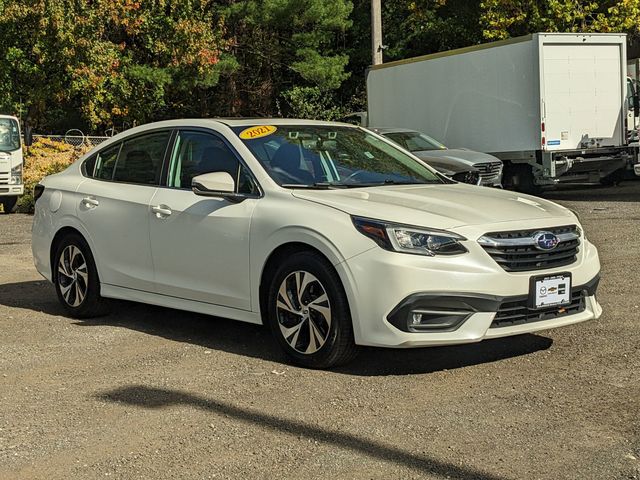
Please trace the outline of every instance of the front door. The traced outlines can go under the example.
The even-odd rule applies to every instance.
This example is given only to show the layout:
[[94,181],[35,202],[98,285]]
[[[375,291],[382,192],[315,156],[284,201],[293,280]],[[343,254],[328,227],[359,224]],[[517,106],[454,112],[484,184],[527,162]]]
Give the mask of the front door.
[[198,196],[191,191],[191,179],[198,174],[220,171],[228,172],[236,182],[236,191],[243,193],[257,193],[256,185],[248,171],[222,137],[206,131],[178,131],[172,152],[166,187],[158,189],[151,203],[150,222],[151,248],[155,272],[156,290],[161,294],[250,311],[249,239],[251,217],[259,196],[236,203],[223,199]]

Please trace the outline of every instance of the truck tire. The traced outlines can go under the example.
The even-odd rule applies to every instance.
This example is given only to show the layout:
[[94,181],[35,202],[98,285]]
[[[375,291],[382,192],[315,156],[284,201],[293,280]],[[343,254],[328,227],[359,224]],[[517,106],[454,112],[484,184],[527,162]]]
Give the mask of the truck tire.
[[600,179],[601,185],[606,186],[615,186],[619,184],[624,178],[626,172],[624,168],[617,170],[610,174]]
[[533,195],[540,195],[542,191],[542,187],[534,183],[534,176],[532,167],[528,165],[515,165],[510,163],[505,167],[505,171],[503,183],[506,189],[512,190]]
[[9,196],[11,197],[0,197],[0,203],[2,203],[4,213],[7,214],[14,213],[18,197],[14,196]]

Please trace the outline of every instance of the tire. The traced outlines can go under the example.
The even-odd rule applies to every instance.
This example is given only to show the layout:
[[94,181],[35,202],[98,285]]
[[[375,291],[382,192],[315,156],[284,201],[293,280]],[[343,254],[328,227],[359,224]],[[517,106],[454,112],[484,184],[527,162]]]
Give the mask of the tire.
[[542,193],[542,187],[535,184],[533,170],[531,166],[527,165],[517,165],[509,164],[504,176],[504,185],[507,189],[538,196]]
[[[340,278],[327,260],[316,252],[302,251],[293,254],[285,259],[276,270],[271,280],[267,301],[267,320],[274,336],[282,348],[294,363],[305,367],[319,369],[334,367],[349,362],[357,355],[358,349],[354,341],[352,324],[348,302]],[[301,285],[302,293],[298,293]]]
[[100,283],[94,259],[88,245],[82,236],[78,234],[69,234],[62,239],[57,246],[54,256],[54,261],[52,265],[53,280],[59,301],[71,317],[80,319],[101,316],[108,312],[107,300],[100,296]]
[[4,213],[7,214],[14,213],[18,198],[17,196],[11,196],[9,197],[0,197],[0,203],[2,203]]
[[625,169],[619,169],[600,179],[601,185],[606,186],[615,186],[619,184],[624,178],[625,173]]

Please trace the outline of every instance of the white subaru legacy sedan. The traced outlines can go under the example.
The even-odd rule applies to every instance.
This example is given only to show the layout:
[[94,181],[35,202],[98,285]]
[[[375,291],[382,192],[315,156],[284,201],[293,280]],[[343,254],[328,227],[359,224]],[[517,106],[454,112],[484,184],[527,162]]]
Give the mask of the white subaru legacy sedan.
[[82,318],[102,314],[109,298],[130,300],[268,325],[282,348],[297,364],[325,369],[352,359],[359,345],[390,347],[417,347],[468,343],[572,324],[599,317],[602,311],[595,297],[600,267],[596,248],[588,241],[574,213],[552,202],[518,193],[461,184],[444,177],[404,149],[376,134],[352,125],[316,121],[239,119],[235,120],[175,120],[144,125],[115,136],[92,151],[63,172],[46,178],[37,187],[32,246],[37,270],[54,284],[60,301],[70,316]]

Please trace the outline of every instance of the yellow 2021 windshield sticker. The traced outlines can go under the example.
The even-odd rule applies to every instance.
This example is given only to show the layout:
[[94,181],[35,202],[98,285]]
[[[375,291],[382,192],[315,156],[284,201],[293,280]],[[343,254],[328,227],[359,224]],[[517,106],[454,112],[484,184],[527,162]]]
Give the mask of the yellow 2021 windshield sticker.
[[239,135],[240,138],[244,140],[248,140],[262,137],[270,135],[274,133],[277,129],[277,127],[269,125],[261,125],[248,128],[242,131]]

